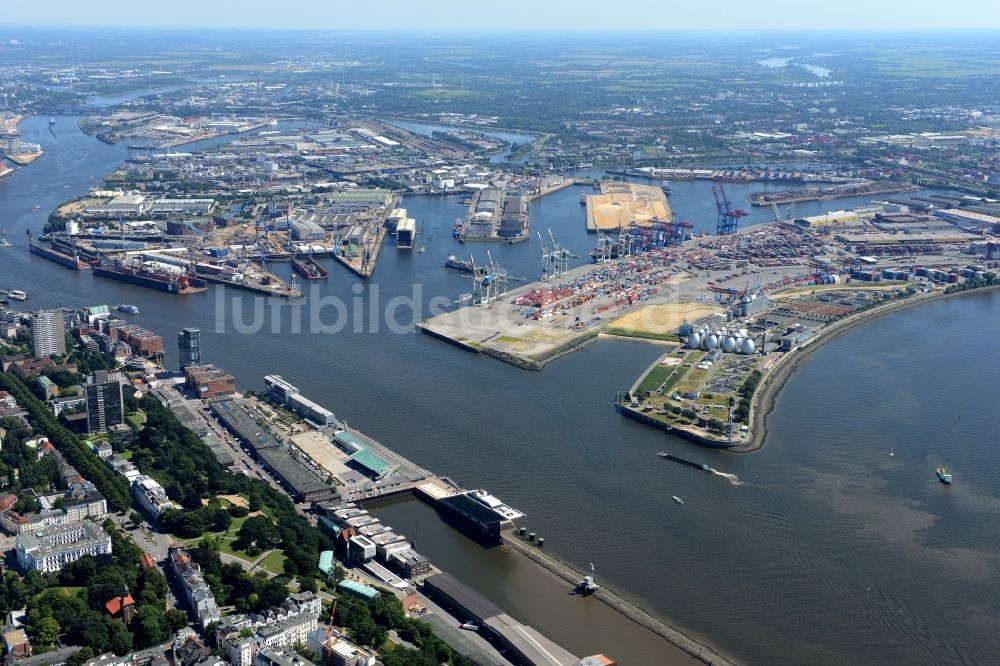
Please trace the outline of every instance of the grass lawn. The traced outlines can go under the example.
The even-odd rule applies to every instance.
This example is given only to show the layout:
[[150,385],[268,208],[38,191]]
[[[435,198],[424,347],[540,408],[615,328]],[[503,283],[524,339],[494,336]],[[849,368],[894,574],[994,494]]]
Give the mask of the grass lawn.
[[672,366],[656,365],[646,376],[640,384],[637,390],[640,395],[644,395],[648,391],[652,392],[658,389],[676,369],[679,369],[678,366],[670,367]]
[[79,586],[60,586],[46,589],[32,597],[32,601],[35,602],[43,596],[59,596],[74,597],[84,588]]
[[[259,556],[251,556],[242,550],[234,549],[233,544],[238,540],[238,533],[240,529],[250,515],[233,519],[229,529],[224,532],[207,532],[199,537],[191,539],[185,539],[175,535],[171,535],[174,541],[187,545],[197,544],[202,538],[209,537],[219,539],[219,551],[231,556],[249,563],[256,561]],[[284,554],[279,551],[268,555],[260,566],[275,574],[283,573]],[[224,505],[230,502],[223,500]]]
[[283,573],[283,567],[286,557],[281,551],[275,550],[267,555],[261,562],[258,568],[262,568],[276,575],[279,575]]
[[670,333],[658,333],[626,328],[611,327],[604,330],[603,332],[610,335],[662,341],[679,342],[679,338],[676,334]]
[[137,431],[141,429],[146,419],[146,415],[141,412],[135,412],[137,413],[130,414],[126,417],[127,421],[131,424],[133,428]]

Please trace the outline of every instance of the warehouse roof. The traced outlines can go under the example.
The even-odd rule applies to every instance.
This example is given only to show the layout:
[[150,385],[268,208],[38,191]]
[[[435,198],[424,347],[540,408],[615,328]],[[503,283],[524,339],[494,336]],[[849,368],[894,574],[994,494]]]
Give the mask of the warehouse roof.
[[503,610],[498,606],[470,588],[448,573],[438,573],[428,577],[423,581],[424,590],[428,589],[447,599],[454,606],[468,614],[478,622],[482,622],[489,618],[503,614]]

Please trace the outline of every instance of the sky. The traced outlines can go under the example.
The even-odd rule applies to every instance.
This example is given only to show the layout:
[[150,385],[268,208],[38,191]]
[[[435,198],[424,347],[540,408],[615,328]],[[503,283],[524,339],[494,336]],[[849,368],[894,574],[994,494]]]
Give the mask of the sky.
[[617,2],[585,0],[380,0],[373,2],[326,0],[104,0],[94,3],[81,0],[0,0],[0,25],[135,27],[191,27],[406,31],[495,31],[694,30],[815,30],[1000,28],[1000,0],[840,0],[834,3],[817,0],[626,0]]

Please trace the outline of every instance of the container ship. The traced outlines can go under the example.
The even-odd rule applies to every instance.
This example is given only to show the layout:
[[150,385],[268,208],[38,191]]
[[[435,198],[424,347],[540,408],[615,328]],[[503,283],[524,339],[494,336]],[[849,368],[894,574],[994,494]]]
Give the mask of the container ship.
[[450,255],[447,259],[444,265],[447,268],[462,272],[472,273],[474,270],[472,262],[458,259],[455,255]]
[[123,282],[170,293],[184,295],[205,292],[207,288],[207,282],[199,278],[192,277],[184,273],[177,273],[158,268],[155,262],[147,262],[139,264],[125,264],[119,261],[108,264],[104,264],[94,267],[94,274],[99,276],[117,280]]
[[31,242],[28,247],[32,253],[74,270],[84,270],[90,268],[90,264],[85,262],[75,253],[72,255],[68,254],[54,248],[51,248]]
[[308,255],[298,256],[293,255],[291,258],[291,265],[293,270],[308,280],[316,280],[328,278],[329,272]]

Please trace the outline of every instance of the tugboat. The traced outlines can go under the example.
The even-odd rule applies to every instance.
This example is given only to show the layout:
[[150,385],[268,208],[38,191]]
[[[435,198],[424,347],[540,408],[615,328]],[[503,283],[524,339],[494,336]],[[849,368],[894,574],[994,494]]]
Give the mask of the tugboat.
[[941,483],[948,485],[952,484],[952,476],[944,467],[940,467],[936,469],[936,473]]
[[118,305],[116,309],[120,312],[124,313],[133,314],[140,314],[140,310],[137,306],[130,304],[123,303]]
[[594,579],[594,566],[592,562],[590,565],[591,574],[586,576],[576,584],[575,593],[585,596],[592,594],[598,590],[599,588]]

